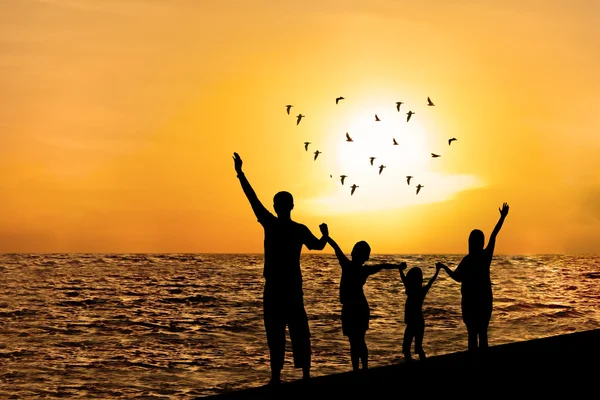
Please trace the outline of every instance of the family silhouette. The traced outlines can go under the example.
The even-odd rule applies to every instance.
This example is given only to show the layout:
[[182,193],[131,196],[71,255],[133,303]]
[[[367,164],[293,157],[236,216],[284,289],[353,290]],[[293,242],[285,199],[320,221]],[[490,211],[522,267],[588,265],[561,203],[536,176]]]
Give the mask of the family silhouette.
[[488,348],[488,328],[491,317],[493,305],[490,271],[497,236],[509,211],[509,206],[505,202],[500,209],[500,217],[485,247],[485,238],[482,230],[474,229],[468,237],[468,251],[454,271],[439,261],[435,265],[436,271],[427,284],[423,286],[423,273],[420,267],[412,267],[405,275],[406,261],[398,264],[384,263],[369,265],[365,264],[370,258],[371,248],[366,241],[357,241],[353,248],[349,259],[338,245],[330,236],[327,224],[323,223],[319,225],[321,237],[317,238],[307,226],[292,220],[291,213],[294,207],[293,195],[283,190],[273,196],[274,215],[262,204],[242,170],[242,160],[238,153],[233,153],[234,167],[243,190],[257,219],[264,229],[264,269],[263,316],[268,348],[270,354],[271,384],[281,383],[281,373],[284,363],[286,340],[286,327],[289,331],[295,368],[303,368],[303,379],[310,379],[311,357],[310,330],[304,304],[300,258],[303,246],[310,250],[323,250],[328,243],[334,251],[341,268],[339,296],[342,307],[341,316],[342,332],[349,340],[352,371],[368,370],[368,350],[365,338],[369,326],[370,308],[363,289],[368,277],[385,269],[397,269],[406,294],[404,313],[405,329],[402,346],[402,352],[406,361],[412,360],[411,347],[414,339],[415,352],[422,362],[427,358],[422,347],[425,328],[425,322],[422,309],[425,298],[442,269],[455,281],[461,283],[461,303],[462,317],[468,333],[468,354],[477,355]]

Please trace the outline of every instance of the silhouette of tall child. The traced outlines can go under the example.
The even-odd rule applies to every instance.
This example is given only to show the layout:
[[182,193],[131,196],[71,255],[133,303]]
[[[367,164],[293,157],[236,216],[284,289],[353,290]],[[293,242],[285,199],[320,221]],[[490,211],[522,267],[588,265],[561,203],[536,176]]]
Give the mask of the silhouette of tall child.
[[280,383],[280,376],[284,361],[287,325],[291,340],[295,368],[303,368],[303,379],[310,378],[311,356],[310,334],[307,315],[304,307],[300,256],[303,245],[312,250],[322,250],[326,246],[327,228],[326,223],[319,226],[324,235],[319,239],[312,234],[308,227],[291,219],[291,212],[294,206],[292,194],[283,191],[276,194],[273,199],[273,206],[277,216],[275,216],[264,207],[242,171],[242,158],[234,152],[234,166],[242,188],[251,206],[258,221],[264,228],[264,275],[265,281],[263,300],[264,322],[270,355],[271,373],[271,383],[275,384]]
[[410,350],[413,338],[415,342],[415,353],[418,354],[421,361],[425,360],[426,356],[422,346],[424,336],[425,324],[422,308],[425,297],[438,276],[441,266],[436,266],[436,271],[427,284],[423,287],[423,275],[422,270],[418,267],[411,268],[405,276],[404,271],[407,267],[406,263],[402,263],[399,269],[401,280],[405,288],[407,298],[405,304],[405,314],[404,321],[406,325],[403,340],[402,351],[407,361],[411,361],[411,354]]
[[490,269],[497,236],[509,211],[508,203],[503,203],[500,213],[500,217],[490,236],[488,244],[484,249],[485,240],[484,233],[478,229],[473,230],[469,235],[468,244],[469,253],[464,257],[454,271],[450,270],[445,264],[438,263],[448,274],[454,280],[461,283],[461,302],[462,316],[468,332],[468,350],[471,355],[476,355],[479,351],[488,349],[488,328],[491,317],[493,305],[493,298],[490,274]]
[[349,260],[334,240],[328,237],[327,241],[334,250],[342,270],[339,293],[342,306],[341,318],[343,335],[347,336],[349,341],[351,360],[353,371],[359,371],[359,361],[365,371],[368,367],[368,350],[365,339],[366,332],[369,328],[370,310],[368,302],[363,291],[363,287],[368,277],[384,269],[397,269],[400,265],[383,263],[374,265],[363,265],[370,257],[371,248],[367,242],[361,240],[355,244]]

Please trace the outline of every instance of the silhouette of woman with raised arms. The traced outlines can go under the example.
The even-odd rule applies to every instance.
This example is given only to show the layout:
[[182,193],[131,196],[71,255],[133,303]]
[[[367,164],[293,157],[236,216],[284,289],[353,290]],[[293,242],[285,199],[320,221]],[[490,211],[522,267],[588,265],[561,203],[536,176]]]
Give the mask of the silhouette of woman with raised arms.
[[349,260],[335,241],[328,236],[327,241],[334,250],[342,270],[342,274],[340,282],[340,301],[342,305],[342,311],[341,315],[343,335],[347,336],[349,341],[351,360],[353,371],[359,371],[359,361],[364,371],[368,369],[368,350],[365,339],[366,332],[369,328],[370,310],[369,305],[363,291],[363,287],[368,277],[384,269],[397,269],[401,265],[385,263],[365,266],[364,264],[370,257],[371,248],[366,241],[359,241],[354,245],[351,255],[353,259]]
[[426,356],[422,346],[424,336],[425,324],[422,308],[425,297],[438,276],[441,266],[436,266],[436,271],[425,286],[423,286],[423,275],[422,270],[418,267],[411,268],[405,276],[404,271],[407,267],[406,263],[402,263],[399,269],[400,276],[406,292],[405,314],[404,321],[406,325],[403,340],[402,351],[407,362],[411,360],[411,354],[410,350],[413,338],[415,342],[415,353],[418,354],[421,361],[425,360]]
[[471,355],[476,355],[481,351],[488,350],[488,328],[491,317],[493,305],[493,298],[490,274],[490,269],[497,236],[509,211],[508,203],[503,203],[500,213],[500,217],[490,236],[488,244],[484,249],[485,239],[482,230],[476,229],[471,232],[468,240],[469,252],[461,261],[454,271],[450,270],[447,266],[441,263],[435,265],[444,269],[453,280],[461,283],[461,300],[462,316],[468,332],[468,350]]
[[284,362],[287,325],[291,340],[295,368],[303,368],[303,379],[310,378],[311,356],[310,334],[307,315],[304,308],[300,259],[301,252],[303,245],[312,250],[323,250],[327,242],[327,224],[319,225],[324,236],[319,239],[304,225],[291,220],[291,212],[294,206],[292,194],[284,191],[278,192],[273,199],[273,206],[277,216],[275,216],[264,207],[242,171],[242,158],[234,152],[234,166],[242,188],[251,206],[258,221],[264,227],[264,270],[263,274],[265,281],[263,299],[264,323],[270,355],[271,375],[271,384],[281,383],[280,377]]

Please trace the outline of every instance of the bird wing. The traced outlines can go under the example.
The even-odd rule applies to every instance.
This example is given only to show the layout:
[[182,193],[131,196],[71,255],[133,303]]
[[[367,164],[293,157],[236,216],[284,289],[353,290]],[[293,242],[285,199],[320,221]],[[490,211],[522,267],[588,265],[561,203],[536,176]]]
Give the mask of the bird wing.
[[348,140],[352,140],[351,139],[348,133],[346,133],[346,137]]

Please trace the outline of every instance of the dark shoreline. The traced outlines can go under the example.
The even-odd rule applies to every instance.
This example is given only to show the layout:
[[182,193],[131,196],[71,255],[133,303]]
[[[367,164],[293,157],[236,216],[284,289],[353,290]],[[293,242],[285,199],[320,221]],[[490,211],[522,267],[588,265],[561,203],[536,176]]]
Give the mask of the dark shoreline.
[[366,374],[349,372],[311,378],[308,382],[297,381],[284,383],[276,387],[264,386],[207,396],[201,399],[233,399],[302,398],[314,400],[323,396],[333,398],[346,397],[350,399],[361,397],[370,398],[387,398],[402,397],[409,394],[426,397],[435,394],[442,396],[457,395],[464,397],[493,397],[501,392],[511,393],[519,398],[526,394],[537,396],[543,394],[549,395],[585,393],[587,397],[600,391],[600,329],[500,345],[490,347],[486,355],[473,360],[466,351],[429,357],[426,361],[401,362],[396,364],[372,368]]

